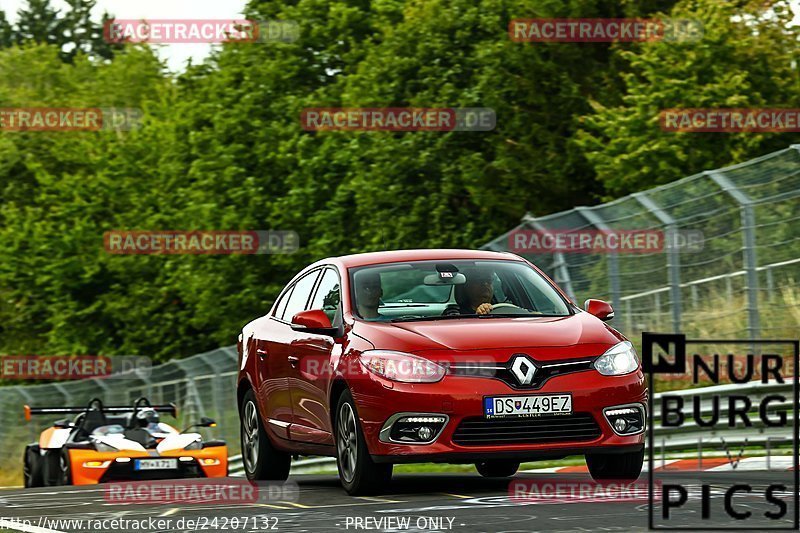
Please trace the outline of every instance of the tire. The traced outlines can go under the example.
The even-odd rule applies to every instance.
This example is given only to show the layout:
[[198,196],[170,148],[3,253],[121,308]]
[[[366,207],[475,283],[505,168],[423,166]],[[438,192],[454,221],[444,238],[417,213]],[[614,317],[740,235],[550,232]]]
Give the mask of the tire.
[[642,470],[644,455],[644,448],[641,451],[629,453],[617,454],[587,454],[585,458],[590,474],[594,480],[598,481],[611,480],[628,480],[632,481],[638,479]]
[[65,486],[72,485],[71,465],[68,452],[66,449],[62,449],[61,453],[59,457],[59,471],[60,475],[59,484]]
[[518,471],[520,464],[519,462],[504,460],[492,460],[475,464],[477,470],[481,476],[491,478],[511,477]]
[[44,485],[43,476],[43,464],[41,455],[39,445],[30,445],[26,447],[23,460],[23,470],[24,488],[42,487]]
[[245,395],[240,406],[240,420],[242,455],[246,478],[251,481],[260,480],[285,481],[288,477],[291,464],[291,458],[290,454],[277,450],[273,447],[265,430],[257,407],[255,395],[251,389]]
[[42,467],[43,482],[44,486],[56,486],[60,485],[62,479],[60,461],[61,453],[61,449],[53,449],[51,450],[46,450],[42,457],[43,469]]
[[340,395],[337,404],[334,429],[337,455],[337,465],[340,482],[349,495],[364,495],[375,494],[386,488],[392,477],[393,464],[376,463],[372,460],[363,435],[354,401],[351,392],[347,390]]

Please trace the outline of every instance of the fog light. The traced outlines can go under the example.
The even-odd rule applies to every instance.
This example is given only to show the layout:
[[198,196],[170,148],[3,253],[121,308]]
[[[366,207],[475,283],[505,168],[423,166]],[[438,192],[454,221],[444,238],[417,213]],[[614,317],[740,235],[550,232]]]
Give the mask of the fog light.
[[637,434],[643,432],[645,427],[644,408],[639,404],[611,407],[603,410],[609,424],[616,434],[621,436]]
[[216,465],[220,464],[220,460],[213,458],[206,458],[202,459],[202,464],[206,466]]
[[420,413],[398,413],[388,419],[381,430],[380,439],[384,442],[392,442],[414,444],[429,444],[436,440],[448,421],[448,417],[444,415]]

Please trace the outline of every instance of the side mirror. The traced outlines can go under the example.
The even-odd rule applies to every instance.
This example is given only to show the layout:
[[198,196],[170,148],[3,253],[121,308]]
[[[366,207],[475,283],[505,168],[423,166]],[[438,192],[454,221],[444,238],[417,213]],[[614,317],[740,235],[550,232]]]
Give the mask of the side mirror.
[[212,428],[217,426],[216,422],[212,419],[207,417],[201,417],[200,422],[196,424],[191,425],[182,430],[181,433],[184,433],[193,428],[198,427],[212,427]]
[[301,311],[293,316],[291,322],[291,327],[293,330],[315,334],[331,336],[336,336],[338,330],[332,326],[329,318],[322,309]]
[[595,299],[587,299],[584,305],[584,309],[589,313],[604,321],[610,320],[614,318],[614,311],[610,304],[604,301]]

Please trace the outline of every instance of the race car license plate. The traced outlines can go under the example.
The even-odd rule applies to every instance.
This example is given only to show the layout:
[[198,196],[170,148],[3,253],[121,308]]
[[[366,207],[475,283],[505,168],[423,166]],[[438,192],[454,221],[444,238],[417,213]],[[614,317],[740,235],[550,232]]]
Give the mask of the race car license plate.
[[151,470],[156,470],[177,469],[177,459],[136,459],[134,463],[134,470],[138,471]]
[[535,417],[545,415],[568,415],[572,413],[572,399],[570,394],[557,394],[555,395],[537,395],[490,397],[484,397],[484,413],[486,418],[521,417]]

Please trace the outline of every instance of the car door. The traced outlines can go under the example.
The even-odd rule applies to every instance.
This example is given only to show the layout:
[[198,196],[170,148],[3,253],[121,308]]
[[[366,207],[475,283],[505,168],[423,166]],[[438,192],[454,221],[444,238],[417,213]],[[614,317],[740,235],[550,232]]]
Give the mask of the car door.
[[253,344],[254,351],[258,361],[257,366],[260,406],[260,410],[265,416],[268,430],[274,435],[284,439],[289,439],[293,413],[293,399],[290,392],[289,377],[294,371],[290,359],[291,345],[295,338],[295,333],[290,326],[291,317],[296,313],[305,309],[320,272],[318,268],[297,280],[284,291],[272,315],[268,316],[264,327],[257,328]]
[[[341,345],[335,343],[333,337],[297,331],[290,348],[291,355],[296,359],[296,365],[292,370],[289,380],[290,393],[293,401],[294,413],[291,431],[292,439],[304,442],[315,443],[332,444],[331,424],[328,405],[328,396],[329,384],[332,378],[332,368],[330,363],[332,352]],[[327,267],[323,271],[307,309],[322,309],[328,316],[335,327],[341,322],[341,295],[340,291],[341,283],[337,270],[333,267]]]

